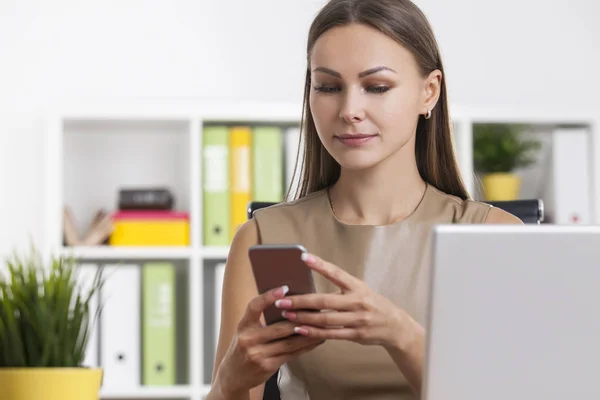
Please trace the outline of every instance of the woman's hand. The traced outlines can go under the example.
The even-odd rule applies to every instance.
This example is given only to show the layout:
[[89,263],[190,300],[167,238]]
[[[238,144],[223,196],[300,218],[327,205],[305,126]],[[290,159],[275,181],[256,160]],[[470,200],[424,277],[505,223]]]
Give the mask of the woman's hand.
[[[275,305],[283,309],[282,314],[290,321],[300,325],[296,332],[307,337],[318,339],[343,339],[363,344],[380,345],[385,348],[395,363],[414,389],[420,395],[424,359],[425,339],[424,329],[406,312],[381,295],[374,292],[361,280],[351,275],[342,269],[311,254],[304,254],[304,260],[309,267],[323,276],[340,288],[340,293],[295,295],[276,301]],[[305,309],[318,311],[304,311]]]
[[[387,348],[400,349],[409,344],[413,336],[419,329],[418,324],[405,312],[396,306],[386,298],[374,292],[361,280],[351,275],[342,269],[311,254],[304,254],[304,261],[312,269],[322,275],[340,288],[340,293],[295,295],[276,301],[275,305],[283,310],[282,315],[291,322],[301,325],[296,331],[301,335],[317,339],[342,339],[370,345],[381,345]],[[322,310],[321,312],[303,311],[307,310]]]
[[285,286],[264,293],[256,297],[249,302],[244,315],[239,324],[237,332],[219,367],[214,385],[218,392],[226,398],[233,398],[264,382],[277,371],[280,366],[288,360],[298,355],[311,350],[321,344],[323,339],[294,335],[297,324],[286,321],[280,322],[267,326],[263,325],[260,318],[265,308],[272,304],[278,299],[283,298],[289,289]]

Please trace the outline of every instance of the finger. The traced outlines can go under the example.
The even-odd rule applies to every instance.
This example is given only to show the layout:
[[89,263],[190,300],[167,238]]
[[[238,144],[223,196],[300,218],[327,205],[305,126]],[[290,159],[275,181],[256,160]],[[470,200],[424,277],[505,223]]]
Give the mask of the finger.
[[338,312],[334,311],[330,312],[317,312],[291,311],[285,310],[281,313],[286,319],[298,325],[310,325],[320,327],[354,327],[367,325],[367,317],[364,313],[352,312]]
[[258,346],[257,352],[258,350],[266,357],[274,357],[287,354],[294,353],[305,348],[313,348],[322,343],[321,339],[296,335],[283,340]]
[[356,341],[365,339],[363,331],[357,329],[351,328],[345,328],[347,327],[336,329],[337,328],[332,329],[320,328],[312,326],[303,325],[298,327],[297,332],[300,335],[317,339],[326,340],[330,339],[345,340]]
[[259,323],[261,317],[263,312],[266,308],[277,300],[285,296],[285,294],[289,291],[289,287],[286,285],[268,291],[253,298],[248,304],[245,312],[240,322],[240,326],[247,326]]
[[295,333],[294,329],[297,325],[289,321],[282,321],[266,326],[256,328],[256,339],[255,343],[265,343],[276,340],[288,337]]
[[309,293],[311,294],[293,295],[275,302],[275,306],[281,309],[290,310],[288,309],[326,310],[356,310],[359,306],[357,301],[353,296],[334,293]]
[[323,342],[321,341],[316,344],[308,347],[302,348],[294,352],[280,355],[270,358],[270,364],[278,368],[286,362],[300,355],[308,352],[319,346]]
[[361,281],[341,268],[310,253],[303,253],[302,258],[305,264],[322,275],[342,289],[349,290],[355,287]]

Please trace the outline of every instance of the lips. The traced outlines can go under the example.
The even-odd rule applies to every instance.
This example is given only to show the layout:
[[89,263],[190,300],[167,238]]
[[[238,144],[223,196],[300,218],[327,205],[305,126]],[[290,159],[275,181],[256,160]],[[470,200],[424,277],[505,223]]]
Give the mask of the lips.
[[367,143],[377,136],[377,134],[372,134],[357,133],[353,134],[346,134],[336,135],[335,138],[342,143],[348,146],[355,147],[361,146]]
[[376,134],[370,134],[357,133],[353,134],[345,134],[337,135],[335,136],[339,139],[364,139],[364,138],[376,136]]

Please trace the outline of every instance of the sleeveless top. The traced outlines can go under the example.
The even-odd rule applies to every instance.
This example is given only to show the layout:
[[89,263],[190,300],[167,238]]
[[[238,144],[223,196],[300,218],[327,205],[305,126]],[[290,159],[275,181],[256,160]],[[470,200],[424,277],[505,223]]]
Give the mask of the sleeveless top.
[[[254,215],[259,231],[260,242],[264,244],[301,244],[309,251],[360,278],[368,284],[370,288],[386,297],[409,314],[424,327],[426,326],[432,226],[441,223],[483,223],[491,206],[474,200],[464,200],[445,193],[427,183],[424,195],[415,210],[405,219],[389,225],[352,225],[341,222],[333,213],[326,188],[300,199],[257,210]],[[288,362],[280,368],[279,385],[282,400],[387,399],[416,400],[417,396],[383,346],[363,345],[348,341],[328,340],[317,348]],[[317,292],[336,292],[339,288],[314,271],[313,276]]]

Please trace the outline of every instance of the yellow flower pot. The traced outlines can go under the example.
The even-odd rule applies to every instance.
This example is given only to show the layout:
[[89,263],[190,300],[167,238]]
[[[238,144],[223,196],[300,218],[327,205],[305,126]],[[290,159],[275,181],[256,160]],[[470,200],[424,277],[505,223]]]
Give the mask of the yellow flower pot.
[[0,399],[5,400],[98,400],[102,379],[102,369],[78,368],[0,368]]
[[484,196],[487,201],[501,201],[514,200],[518,199],[520,187],[520,179],[517,175],[510,173],[491,173],[484,176],[482,180]]

